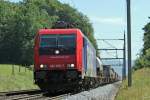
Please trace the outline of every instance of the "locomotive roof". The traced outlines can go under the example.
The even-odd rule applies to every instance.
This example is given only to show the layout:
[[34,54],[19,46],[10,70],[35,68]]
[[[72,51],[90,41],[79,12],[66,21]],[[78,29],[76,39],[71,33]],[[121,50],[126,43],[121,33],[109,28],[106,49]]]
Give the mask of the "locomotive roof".
[[40,29],[38,33],[39,34],[49,34],[54,33],[55,34],[59,34],[63,33],[63,35],[65,31],[66,35],[68,33],[76,33],[80,31],[82,33],[79,29]]

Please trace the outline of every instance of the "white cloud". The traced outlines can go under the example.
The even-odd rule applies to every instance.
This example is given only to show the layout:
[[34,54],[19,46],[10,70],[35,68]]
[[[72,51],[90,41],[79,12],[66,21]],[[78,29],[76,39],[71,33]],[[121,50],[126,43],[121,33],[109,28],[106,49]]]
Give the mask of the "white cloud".
[[124,22],[123,18],[119,17],[100,17],[96,16],[93,16],[89,17],[93,23],[105,24],[118,25],[126,25],[125,20]]

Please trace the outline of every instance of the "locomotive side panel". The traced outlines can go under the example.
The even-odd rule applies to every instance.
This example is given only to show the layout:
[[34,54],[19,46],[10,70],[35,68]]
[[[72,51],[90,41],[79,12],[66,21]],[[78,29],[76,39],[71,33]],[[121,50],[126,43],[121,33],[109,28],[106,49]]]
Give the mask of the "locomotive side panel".
[[96,69],[96,52],[94,48],[90,42],[85,38],[84,41],[85,39],[84,43],[86,47],[83,49],[87,49],[83,51],[86,51],[86,59],[87,65],[83,68],[85,68],[85,76],[88,77],[96,77],[97,76],[96,72],[97,74]]
[[83,39],[82,32],[79,30],[77,30],[77,36],[76,49],[76,63],[77,69],[82,75],[83,65],[83,56],[82,58],[83,55],[83,51],[82,53],[83,49]]

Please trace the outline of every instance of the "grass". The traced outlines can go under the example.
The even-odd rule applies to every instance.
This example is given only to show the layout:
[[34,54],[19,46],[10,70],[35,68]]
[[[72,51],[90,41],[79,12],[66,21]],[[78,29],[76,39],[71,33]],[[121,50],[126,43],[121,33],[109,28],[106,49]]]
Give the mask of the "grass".
[[144,68],[139,70],[138,70],[133,73],[133,78],[132,76],[133,80],[132,83],[132,87],[128,87],[127,85],[127,81],[124,81],[121,87],[120,86],[120,90],[118,94],[119,95],[117,95],[115,100],[150,100],[150,68]]
[[19,66],[15,65],[14,66],[14,74],[12,74],[12,65],[8,65],[2,64],[0,66],[0,92],[9,91],[25,90],[28,89],[34,89],[38,88],[35,84],[34,86],[33,79],[33,72],[30,70],[26,69],[26,72],[24,67],[20,67],[20,73],[19,70]]

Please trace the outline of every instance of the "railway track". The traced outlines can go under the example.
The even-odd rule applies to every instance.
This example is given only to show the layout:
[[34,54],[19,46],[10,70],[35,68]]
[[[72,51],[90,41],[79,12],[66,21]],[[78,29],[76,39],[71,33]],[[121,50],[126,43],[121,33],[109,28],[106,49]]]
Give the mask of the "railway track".
[[40,90],[24,90],[22,91],[18,91],[4,92],[0,92],[0,100],[59,100],[67,98],[67,96],[71,95],[69,94],[60,94],[62,95],[58,94],[53,95],[55,94],[48,94],[47,92],[43,92]]
[[38,93],[43,92],[41,90],[37,89],[32,89],[30,90],[26,90],[14,91],[4,92],[0,92],[0,96],[7,96],[16,95],[30,93],[28,94],[33,93]]
[[40,90],[35,89],[33,90],[28,90],[16,91],[4,92],[0,92],[0,100],[63,100],[61,99],[65,100],[66,99],[72,95],[78,94],[79,93],[83,91],[75,91],[71,93],[67,92],[69,93],[63,92],[61,92],[54,94],[55,93],[51,94],[47,92],[44,92]]

